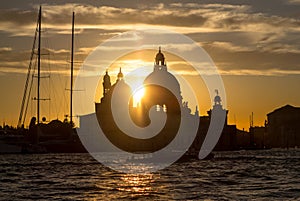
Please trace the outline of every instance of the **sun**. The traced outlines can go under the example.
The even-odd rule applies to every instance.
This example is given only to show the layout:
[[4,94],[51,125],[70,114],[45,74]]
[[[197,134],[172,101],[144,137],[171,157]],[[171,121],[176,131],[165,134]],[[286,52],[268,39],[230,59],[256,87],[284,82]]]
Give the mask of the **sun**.
[[136,106],[141,102],[141,100],[143,97],[145,93],[145,91],[144,87],[141,87],[137,88],[135,91],[134,89],[133,96],[133,105]]

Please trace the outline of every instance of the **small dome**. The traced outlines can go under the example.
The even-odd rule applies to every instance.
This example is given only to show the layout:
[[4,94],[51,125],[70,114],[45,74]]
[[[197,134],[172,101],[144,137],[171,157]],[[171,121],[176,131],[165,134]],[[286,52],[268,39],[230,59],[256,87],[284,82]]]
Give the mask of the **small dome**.
[[216,95],[214,99],[214,101],[216,104],[220,104],[221,102],[221,97],[218,95]]
[[119,79],[123,79],[123,74],[121,70],[121,67],[120,70],[117,76],[118,78]]
[[163,52],[162,54],[160,49],[159,51],[156,55],[156,60],[161,60],[165,58]]
[[121,94],[132,94],[132,92],[131,88],[124,80],[120,80],[120,81],[112,86],[115,87],[117,83],[120,90],[121,88],[120,93],[117,94],[121,96],[123,95]]
[[113,94],[116,94],[118,98],[117,102],[118,101],[121,101],[128,100],[128,96],[129,98],[132,94],[132,90],[130,86],[126,83],[124,79],[122,79],[116,82],[116,83],[112,85],[111,89],[108,94],[109,100],[111,100]]

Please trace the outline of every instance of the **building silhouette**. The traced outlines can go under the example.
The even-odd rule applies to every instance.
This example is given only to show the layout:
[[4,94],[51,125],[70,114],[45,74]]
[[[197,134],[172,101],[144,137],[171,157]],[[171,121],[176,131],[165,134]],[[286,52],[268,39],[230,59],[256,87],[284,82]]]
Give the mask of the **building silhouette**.
[[[107,70],[103,78],[103,96],[100,102],[95,104],[98,121],[101,128],[109,140],[118,147],[126,151],[135,152],[153,152],[162,148],[169,144],[174,138],[179,128],[181,115],[187,115],[191,118],[195,118],[199,119],[199,112],[197,107],[194,114],[191,114],[191,110],[188,106],[188,102],[184,102],[181,93],[180,85],[175,76],[168,71],[165,57],[160,48],[155,58],[153,72],[148,75],[144,80],[143,85],[145,92],[143,97],[138,105],[134,108],[132,97],[123,106],[128,108],[132,121],[139,126],[144,127],[150,124],[149,114],[152,107],[156,106],[156,113],[163,112],[167,115],[167,119],[163,129],[154,137],[150,139],[134,139],[119,129],[113,117],[112,110],[112,104],[113,92],[118,91],[118,99],[122,100],[123,98],[131,96],[132,92],[129,86],[124,79],[121,69],[118,74],[116,82],[112,85]],[[228,111],[224,109],[221,103],[221,98],[216,89],[216,95],[214,99],[214,104],[211,110],[207,112],[208,116],[201,116],[197,135],[188,151],[191,152],[199,152],[208,130],[211,118],[213,112],[217,114],[222,113],[226,113],[226,118],[223,131],[220,139],[214,150],[233,150],[237,148],[236,134],[237,130],[235,125],[228,125],[227,120],[227,115]],[[118,107],[123,103],[120,103],[117,108],[123,110],[125,108]]]
[[[136,107],[133,106],[132,90],[123,78],[123,74],[121,70],[119,71],[116,82],[112,85],[107,71],[103,79],[103,96],[100,102],[95,104],[98,121],[101,128],[105,133],[107,138],[118,147],[124,150],[132,152],[152,152],[161,149],[170,143],[175,137],[180,125],[181,112],[184,111],[185,107],[182,103],[181,91],[179,83],[175,77],[175,76],[168,72],[165,58],[160,48],[155,58],[153,72],[146,77],[143,84],[145,92],[144,96]],[[112,101],[113,95],[116,90],[119,92],[116,95],[121,104],[118,104],[118,109],[123,110],[125,114],[127,108],[128,110],[132,121],[138,126],[145,127],[151,123],[149,116],[150,111],[153,106],[155,106],[156,110],[154,114],[158,117],[161,112],[165,113],[167,116],[166,122],[163,129],[155,136],[149,139],[139,139],[131,137],[121,130],[119,128],[114,119],[112,111]],[[124,98],[125,103],[121,103]],[[130,100],[126,102],[126,99]],[[120,105],[124,104],[123,107]]]
[[225,119],[223,130],[219,139],[219,140],[214,149],[216,151],[235,150],[238,148],[237,141],[237,130],[236,125],[229,125],[227,121],[228,110],[224,109],[221,103],[221,98],[218,94],[218,92],[216,89],[216,95],[214,99],[214,104],[212,108],[208,111],[207,112],[207,116],[200,116],[200,122],[198,132],[193,144],[192,145],[190,149],[197,151],[199,151],[203,142],[205,137],[206,137],[210,123],[212,118],[212,114],[220,114],[224,113],[226,114]]
[[296,147],[300,147],[300,107],[295,107],[290,105],[286,105],[282,107],[277,109],[272,112],[267,114],[267,123],[266,127],[267,131],[266,142],[269,147],[274,148],[283,148]]
[[[95,105],[97,120],[103,132],[106,136],[114,145],[123,150],[130,152],[155,152],[165,147],[175,138],[181,122],[181,116],[184,115],[190,119],[198,121],[200,120],[198,130],[187,153],[198,153],[206,137],[212,118],[212,114],[225,114],[225,120],[223,129],[220,137],[214,149],[216,151],[225,151],[247,149],[288,148],[300,147],[300,107],[295,107],[290,105],[286,105],[275,110],[267,115],[267,119],[264,126],[255,126],[251,122],[249,132],[237,129],[235,125],[229,125],[227,121],[228,110],[222,106],[222,99],[219,95],[217,89],[213,107],[208,111],[206,116],[199,116],[199,112],[197,107],[193,114],[188,106],[188,102],[184,102],[181,93],[181,88],[179,83],[175,76],[170,73],[167,66],[166,59],[160,48],[155,57],[153,71],[144,80],[143,85],[145,92],[143,97],[137,105],[133,106],[132,90],[125,79],[120,67],[116,80],[113,84],[108,71],[106,71],[102,81],[103,91],[103,96]],[[35,119],[29,130],[23,128],[17,129],[10,128],[6,125],[0,128],[0,140],[3,144],[13,145],[20,150],[21,148],[32,153],[41,153],[35,150],[30,151],[30,144],[36,144],[50,152],[84,152],[86,151],[76,133],[72,131],[72,127],[66,122],[62,122],[55,120],[47,124],[40,123],[40,134],[37,141],[35,126]],[[135,138],[128,135],[125,131],[121,130],[114,119],[113,112],[114,106],[112,102],[117,103],[116,106],[121,111],[117,116],[125,119],[127,112],[130,117],[129,119],[137,126],[144,127],[151,125],[151,121],[163,123],[164,125],[157,135],[149,138]],[[87,115],[80,118],[87,126],[91,115]],[[7,147],[0,150],[1,153],[8,152],[10,148]],[[165,123],[160,116],[163,112],[166,117]],[[189,140],[182,137],[182,141]]]

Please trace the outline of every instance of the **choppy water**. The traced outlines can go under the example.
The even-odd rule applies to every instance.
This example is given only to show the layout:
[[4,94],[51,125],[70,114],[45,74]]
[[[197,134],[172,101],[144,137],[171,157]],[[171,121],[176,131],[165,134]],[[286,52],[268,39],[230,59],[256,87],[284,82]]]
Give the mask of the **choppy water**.
[[166,169],[156,173],[143,175],[132,175],[114,172],[103,166],[86,154],[52,154],[30,155],[0,155],[0,199],[5,200],[34,199],[43,200],[118,200],[122,199],[149,200],[271,200],[300,200],[300,149],[296,150],[278,150],[256,151],[224,152],[217,153],[215,159],[207,161],[194,161],[183,163],[177,163]]

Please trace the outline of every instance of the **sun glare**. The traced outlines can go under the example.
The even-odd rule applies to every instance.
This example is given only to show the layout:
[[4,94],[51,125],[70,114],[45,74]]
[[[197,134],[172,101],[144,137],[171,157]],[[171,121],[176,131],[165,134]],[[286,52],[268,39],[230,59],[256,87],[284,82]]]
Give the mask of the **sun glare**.
[[133,92],[133,102],[134,106],[137,106],[140,102],[144,95],[145,91],[144,87],[141,87],[137,89]]

